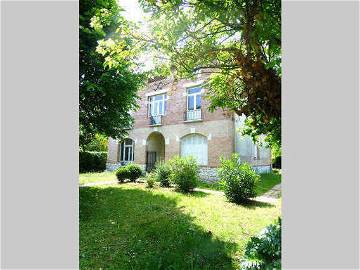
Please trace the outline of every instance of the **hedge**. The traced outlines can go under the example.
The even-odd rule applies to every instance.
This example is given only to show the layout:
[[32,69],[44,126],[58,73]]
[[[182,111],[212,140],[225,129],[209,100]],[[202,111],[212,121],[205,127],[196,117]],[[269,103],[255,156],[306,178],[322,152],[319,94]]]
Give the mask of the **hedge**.
[[91,172],[100,172],[105,170],[106,168],[107,153],[105,152],[82,151],[81,151],[79,153],[79,169],[80,173]]

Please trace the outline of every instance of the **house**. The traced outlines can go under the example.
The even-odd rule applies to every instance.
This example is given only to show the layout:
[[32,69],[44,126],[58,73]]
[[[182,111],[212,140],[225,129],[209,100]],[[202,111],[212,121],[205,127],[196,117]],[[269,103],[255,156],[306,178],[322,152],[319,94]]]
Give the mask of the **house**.
[[200,73],[195,80],[182,79],[176,80],[169,78],[151,82],[139,93],[140,99],[140,109],[133,113],[134,123],[133,129],[129,131],[128,137],[120,142],[109,138],[107,169],[112,170],[126,163],[133,162],[139,164],[149,172],[159,160],[167,160],[176,155],[195,157],[200,167],[201,177],[205,180],[211,181],[216,179],[216,169],[220,164],[219,158],[223,156],[227,158],[234,152],[239,153],[241,161],[249,162],[256,171],[263,172],[271,171],[271,153],[269,148],[255,145],[250,137],[241,135],[239,131],[245,119],[220,109],[210,113],[207,109],[210,102],[203,97],[206,92],[206,84],[209,74]]

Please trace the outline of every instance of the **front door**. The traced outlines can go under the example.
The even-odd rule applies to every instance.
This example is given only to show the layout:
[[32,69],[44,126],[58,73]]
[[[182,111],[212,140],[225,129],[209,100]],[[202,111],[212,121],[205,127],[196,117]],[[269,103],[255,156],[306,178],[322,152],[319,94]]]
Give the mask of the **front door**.
[[149,172],[154,168],[156,161],[156,152],[151,152],[147,151],[146,154],[147,152],[146,159],[146,171]]

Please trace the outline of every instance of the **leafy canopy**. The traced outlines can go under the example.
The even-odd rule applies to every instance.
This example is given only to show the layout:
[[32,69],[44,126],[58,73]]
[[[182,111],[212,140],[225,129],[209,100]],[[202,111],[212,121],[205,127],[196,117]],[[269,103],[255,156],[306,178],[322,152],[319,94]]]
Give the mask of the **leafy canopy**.
[[79,33],[79,47],[80,51],[79,76],[79,114],[80,136],[80,147],[83,148],[93,140],[96,134],[100,134],[104,136],[116,138],[121,138],[132,125],[131,111],[137,109],[137,91],[141,85],[142,81],[142,76],[135,72],[135,67],[133,58],[136,51],[136,47],[131,39],[122,34],[121,30],[130,28],[129,24],[121,15],[121,10],[118,5],[116,0],[81,0],[79,22],[80,26]]
[[148,36],[140,33],[137,37],[139,41],[147,42],[147,46],[158,53],[158,71],[167,76],[171,67],[175,67],[178,77],[191,77],[199,70],[212,73],[208,86],[209,90],[208,97],[211,102],[210,109],[220,108],[232,110],[239,115],[245,114],[247,116],[245,133],[251,135],[255,139],[262,134],[266,134],[268,143],[280,147],[281,141],[281,0],[275,0],[140,0],[143,9],[152,14],[150,24],[151,32]]

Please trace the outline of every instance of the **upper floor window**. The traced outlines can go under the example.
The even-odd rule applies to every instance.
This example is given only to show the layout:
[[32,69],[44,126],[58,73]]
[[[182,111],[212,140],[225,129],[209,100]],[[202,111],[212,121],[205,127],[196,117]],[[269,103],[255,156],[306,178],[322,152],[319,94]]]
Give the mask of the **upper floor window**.
[[166,98],[167,98],[166,94],[159,94],[161,95],[150,96],[149,99],[149,106],[148,108],[149,116],[152,116],[165,115],[166,107]]
[[187,90],[187,110],[189,111],[196,110],[200,110],[201,108],[201,87],[199,86],[195,87],[189,88]]

